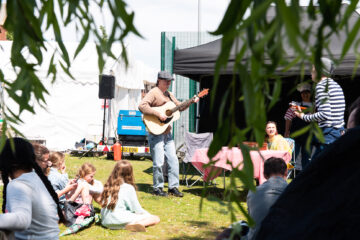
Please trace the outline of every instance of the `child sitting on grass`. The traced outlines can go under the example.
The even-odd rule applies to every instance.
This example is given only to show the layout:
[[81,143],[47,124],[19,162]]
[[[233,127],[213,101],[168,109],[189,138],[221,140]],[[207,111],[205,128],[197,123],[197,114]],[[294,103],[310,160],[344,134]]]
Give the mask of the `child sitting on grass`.
[[133,170],[130,162],[123,160],[116,163],[116,164],[104,187],[104,190],[101,196],[101,204],[102,208],[101,213],[102,225],[110,229],[120,229],[124,228],[131,231],[146,231],[145,227],[157,224],[161,221],[158,216],[152,215],[142,208],[137,198],[134,181]]
[[88,163],[84,163],[81,167],[79,171],[77,176],[78,180],[77,181],[78,185],[75,191],[71,193],[66,197],[70,201],[75,201],[79,203],[87,204],[91,204],[93,199],[97,202],[101,202],[100,201],[101,194],[103,190],[103,186],[101,182],[97,180],[93,179],[96,172],[96,169],[92,164]]
[[48,179],[51,183],[55,191],[58,195],[61,206],[63,206],[64,202],[65,200],[66,202],[65,194],[71,191],[72,190],[76,189],[77,185],[76,181],[74,180],[69,181],[68,176],[67,172],[66,174],[65,156],[63,153],[59,152],[53,152],[52,154],[51,152],[49,159],[52,163],[48,177]]

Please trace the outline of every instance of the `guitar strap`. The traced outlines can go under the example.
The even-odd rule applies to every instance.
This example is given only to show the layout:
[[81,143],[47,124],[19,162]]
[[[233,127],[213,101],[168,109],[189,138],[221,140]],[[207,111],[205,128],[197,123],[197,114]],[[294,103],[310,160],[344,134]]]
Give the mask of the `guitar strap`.
[[[171,95],[167,90],[166,93],[167,97],[168,96],[171,101],[175,103],[173,100],[172,101]],[[176,105],[177,104],[175,104],[175,105]]]

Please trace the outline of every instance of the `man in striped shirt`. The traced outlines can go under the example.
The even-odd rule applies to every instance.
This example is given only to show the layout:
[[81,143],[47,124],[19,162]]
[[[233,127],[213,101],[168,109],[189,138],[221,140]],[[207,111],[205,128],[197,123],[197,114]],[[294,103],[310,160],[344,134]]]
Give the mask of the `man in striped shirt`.
[[[294,138],[295,142],[295,165],[297,166],[300,161],[301,165],[302,171],[310,162],[310,155],[306,149],[306,141],[308,138],[308,134],[303,134]],[[290,136],[290,132],[295,132],[307,126],[308,124],[295,116],[296,109],[294,106],[290,106],[286,112],[284,117],[285,121],[285,130],[284,137],[287,138]],[[301,95],[301,102],[292,102],[291,104],[302,107],[303,109],[312,107],[311,96],[311,85],[308,83],[299,83],[297,89]]]
[[345,101],[343,91],[339,84],[330,77],[334,70],[334,64],[329,58],[321,58],[322,66],[322,76],[318,79],[315,67],[312,68],[312,80],[317,83],[315,91],[315,102],[316,112],[312,114],[305,114],[301,112],[301,110],[295,112],[296,116],[302,119],[306,122],[316,121],[322,130],[324,136],[325,142],[318,147],[314,155],[318,153],[342,135],[345,123],[344,121]]

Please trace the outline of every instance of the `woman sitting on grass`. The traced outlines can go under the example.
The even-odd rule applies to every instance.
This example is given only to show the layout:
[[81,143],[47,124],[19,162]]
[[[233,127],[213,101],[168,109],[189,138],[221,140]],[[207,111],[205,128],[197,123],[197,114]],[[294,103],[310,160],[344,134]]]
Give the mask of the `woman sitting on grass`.
[[96,172],[96,169],[92,164],[88,163],[84,163],[81,167],[79,171],[77,176],[78,180],[77,181],[78,185],[76,189],[73,193],[71,191],[66,198],[70,201],[75,201],[79,203],[88,204],[92,204],[92,202],[93,198],[96,202],[100,202],[101,196],[101,194],[103,190],[103,186],[101,182],[97,180],[93,179]]
[[66,172],[65,157],[64,153],[58,152],[53,152],[52,154],[51,152],[49,159],[52,163],[52,167],[50,168],[50,172],[48,176],[48,178],[52,185],[55,191],[58,195],[60,202],[62,205],[66,201],[65,194],[71,191],[72,190],[76,189],[77,185],[76,180],[74,179],[70,181],[69,182],[68,175]]
[[[0,229],[5,230],[15,231],[15,239],[59,239],[59,230],[58,221],[65,223],[65,219],[59,206],[59,201],[57,195],[42,170],[35,161],[35,155],[34,150],[31,144],[22,138],[7,139],[0,155],[0,166],[1,176],[4,183],[3,192],[3,204],[2,208],[3,214],[0,214]],[[9,182],[9,177],[13,180]]]
[[33,143],[32,145],[34,150],[36,163],[37,163],[42,170],[45,176],[48,176],[50,171],[51,163],[49,159],[49,156],[50,152],[44,145],[37,143]]
[[287,151],[291,154],[290,155],[292,154],[292,149],[291,149],[289,144],[285,138],[283,138],[279,133],[278,135],[277,127],[276,123],[272,121],[268,121],[266,125],[266,129],[265,129],[267,136],[266,138],[268,143],[268,149],[271,150],[280,150]]
[[131,231],[146,231],[145,227],[154,225],[160,222],[160,218],[158,216],[152,215],[142,208],[137,198],[136,191],[136,187],[134,183],[133,169],[130,163],[125,160],[123,160],[116,163],[116,164],[104,187],[104,190],[101,197],[101,204],[102,208],[101,213],[102,225],[111,229],[120,229],[124,228]]

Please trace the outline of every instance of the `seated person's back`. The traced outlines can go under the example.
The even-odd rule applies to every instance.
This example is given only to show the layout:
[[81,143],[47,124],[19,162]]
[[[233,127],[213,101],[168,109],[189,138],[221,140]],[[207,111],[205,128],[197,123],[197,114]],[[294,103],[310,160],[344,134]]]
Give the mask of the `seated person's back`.
[[265,161],[264,168],[264,175],[267,180],[266,182],[256,188],[256,192],[249,191],[247,198],[248,211],[250,216],[254,220],[256,224],[254,228],[250,228],[248,235],[247,234],[248,239],[254,239],[262,221],[267,214],[270,208],[281,194],[287,186],[286,178],[287,172],[287,168],[286,164],[284,160],[280,158],[270,158]]
[[[267,180],[266,182],[256,188],[256,192],[249,192],[247,198],[248,212],[251,217],[255,222],[255,227],[251,228],[247,232],[247,224],[244,220],[234,224],[241,224],[242,230],[240,234],[236,233],[233,237],[233,239],[246,239],[251,240],[255,239],[262,222],[271,207],[282,193],[287,186],[286,178],[287,172],[287,167],[285,161],[282,159],[273,157],[266,160],[264,164],[264,175]],[[225,229],[222,233],[217,236],[216,240],[221,240],[230,239],[233,229],[232,227]]]

